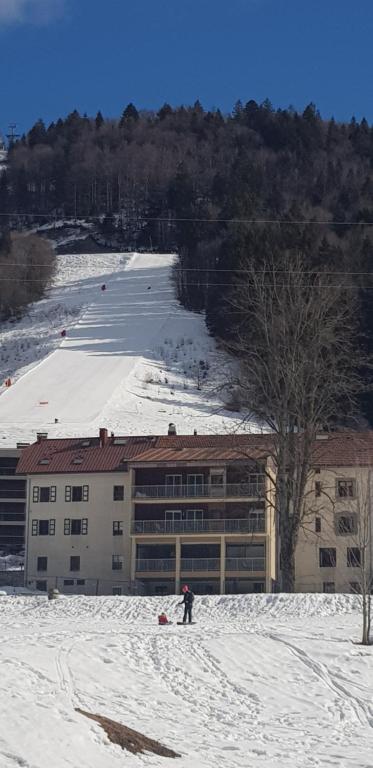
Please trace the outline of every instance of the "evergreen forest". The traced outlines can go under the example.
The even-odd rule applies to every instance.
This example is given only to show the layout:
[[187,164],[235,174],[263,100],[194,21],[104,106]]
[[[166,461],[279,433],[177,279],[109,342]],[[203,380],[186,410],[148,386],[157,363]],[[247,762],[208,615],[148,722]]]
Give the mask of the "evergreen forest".
[[[371,308],[373,293],[373,128],[366,120],[338,123],[333,119],[324,121],[313,103],[301,113],[292,108],[275,110],[267,99],[263,104],[237,102],[230,114],[222,114],[219,109],[205,110],[199,102],[189,107],[164,105],[158,112],[138,111],[132,103],[125,108],[120,119],[105,119],[100,112],[93,118],[75,112],[47,126],[40,119],[28,133],[10,147],[7,167],[0,177],[0,208],[10,228],[24,228],[61,219],[92,220],[100,234],[124,248],[176,252],[180,255],[174,277],[181,302],[190,309],[205,312],[210,332],[228,340],[237,322],[226,301],[246,262],[259,266],[266,258],[287,253],[300,254],[312,271],[329,268],[334,273],[350,273],[349,284],[360,301],[359,328],[367,351],[373,351],[373,314]],[[373,407],[366,403],[365,412],[372,417]]]

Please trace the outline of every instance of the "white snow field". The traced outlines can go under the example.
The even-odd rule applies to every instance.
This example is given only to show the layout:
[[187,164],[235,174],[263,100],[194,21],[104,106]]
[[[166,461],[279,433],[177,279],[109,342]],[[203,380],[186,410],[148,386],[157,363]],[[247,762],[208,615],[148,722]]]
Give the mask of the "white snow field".
[[[197,596],[195,603],[196,626],[157,626],[157,615],[163,608],[173,620],[181,615],[177,597],[154,598],[132,597],[67,597],[48,602],[45,596],[0,596],[0,719],[0,768],[123,768],[157,767],[171,765],[189,768],[372,768],[373,749],[372,647],[360,647],[359,597],[346,595]],[[75,707],[111,718],[164,743],[182,755],[174,760],[153,755],[133,755],[110,743],[101,727],[75,712]]]
[[[176,422],[179,432],[190,433],[195,429],[204,433],[232,430],[238,417],[224,408],[216,390],[216,381],[221,379],[226,360],[207,332],[203,316],[184,310],[175,299],[170,274],[175,257],[171,255],[137,254],[112,254],[59,256],[57,277],[46,298],[34,304],[22,320],[3,324],[0,329],[0,446],[14,445],[16,440],[34,441],[37,431],[47,431],[50,437],[78,436],[94,433],[100,425],[125,434],[165,433],[169,422]],[[3,385],[9,376],[13,385],[8,389]],[[66,330],[66,338],[61,337],[61,330]]]

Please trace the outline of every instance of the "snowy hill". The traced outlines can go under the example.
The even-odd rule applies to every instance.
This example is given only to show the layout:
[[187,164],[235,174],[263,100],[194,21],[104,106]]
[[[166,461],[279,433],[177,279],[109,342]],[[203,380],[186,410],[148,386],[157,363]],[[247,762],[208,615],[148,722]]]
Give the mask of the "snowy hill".
[[[373,712],[371,670],[373,649],[356,645],[360,631],[359,597],[348,595],[243,595],[196,597],[196,626],[157,626],[157,614],[164,609],[174,621],[179,616],[178,597],[154,598],[120,597],[91,598],[75,596],[48,602],[45,596],[0,597],[1,644],[0,719],[6,726],[0,737],[0,768],[23,766],[30,768],[135,768],[174,765],[183,768],[334,768],[371,768],[373,747]],[[107,716],[156,739],[182,755],[175,762],[157,756],[134,756],[109,743],[101,728],[74,711],[78,707],[88,712]]]
[[[175,299],[170,276],[174,255],[138,254],[112,254],[58,256],[59,267],[54,286],[45,299],[36,303],[22,320],[1,326],[0,381],[4,382],[9,376],[13,383],[10,388],[0,387],[0,445],[14,445],[16,441],[33,441],[37,431],[46,431],[52,437],[75,436],[95,433],[100,426],[125,434],[165,433],[169,422],[174,422],[180,432],[192,433],[195,428],[201,433],[229,431],[236,423],[238,415],[225,410],[216,387],[228,362],[207,333],[203,317],[184,310]],[[60,337],[64,329],[67,337]]]

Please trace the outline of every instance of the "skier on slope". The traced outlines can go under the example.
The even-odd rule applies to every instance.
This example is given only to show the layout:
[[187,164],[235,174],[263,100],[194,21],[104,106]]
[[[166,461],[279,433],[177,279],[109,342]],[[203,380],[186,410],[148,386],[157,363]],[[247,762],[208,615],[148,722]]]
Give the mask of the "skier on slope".
[[194,599],[194,595],[187,585],[182,586],[182,591],[184,596],[182,602],[178,605],[184,605],[184,610],[183,623],[185,624],[188,616],[188,622],[192,624],[192,608]]

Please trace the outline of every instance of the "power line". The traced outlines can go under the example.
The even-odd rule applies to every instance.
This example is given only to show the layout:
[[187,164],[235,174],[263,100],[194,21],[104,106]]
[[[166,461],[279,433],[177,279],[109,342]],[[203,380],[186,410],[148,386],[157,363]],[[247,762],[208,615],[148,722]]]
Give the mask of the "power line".
[[[245,224],[266,224],[291,225],[344,226],[350,226],[373,227],[373,222],[353,221],[313,220],[262,219],[228,218],[210,218],[188,217],[129,217],[125,216],[125,223],[130,222],[135,222],[139,223],[148,222],[160,222],[172,224],[176,222],[205,223],[222,223]],[[48,218],[57,221],[54,215],[49,213],[41,214],[26,212],[0,212],[0,216],[20,218],[26,217],[35,218]],[[86,222],[93,220],[101,221],[106,220],[121,220],[122,214],[106,214],[85,216],[80,218],[78,215],[74,221],[76,225],[79,221]],[[66,226],[73,226],[73,224],[66,224]]]
[[[289,288],[306,289],[310,288],[317,289],[351,289],[355,290],[359,287],[353,284],[349,285],[341,284],[316,284],[312,283],[293,286],[289,286],[287,283],[279,284],[273,284],[269,283],[263,287],[272,288]],[[209,282],[201,281],[203,282],[188,282],[185,287],[234,287],[231,283]],[[0,277],[0,282],[36,283],[45,283],[45,279],[41,278],[12,278]],[[368,286],[363,288],[366,290],[373,290],[373,286]],[[52,284],[46,287],[51,288],[56,287]],[[77,286],[80,281],[77,279]],[[169,290],[167,287],[165,290]]]
[[[326,276],[373,276],[373,271],[369,272],[359,271],[345,271],[287,270],[278,269],[274,270],[268,270],[258,269],[257,274],[305,275]],[[175,263],[176,268],[181,273],[188,272],[199,273],[203,274],[207,272],[211,272],[215,275],[222,273],[237,274],[244,274],[249,275],[253,272],[247,269],[233,268],[213,268],[203,267],[199,268],[187,267],[183,267]],[[45,263],[41,264],[37,263],[30,264],[21,262],[0,262],[0,267],[24,267],[53,268],[53,264]],[[63,257],[70,256],[73,258],[78,254],[59,254]],[[99,275],[96,279],[100,279]],[[224,285],[222,282],[218,284]],[[124,255],[128,252],[123,252]],[[80,254],[83,255],[90,255],[88,254]],[[109,256],[112,254],[106,254]],[[119,274],[120,270],[116,274]]]

